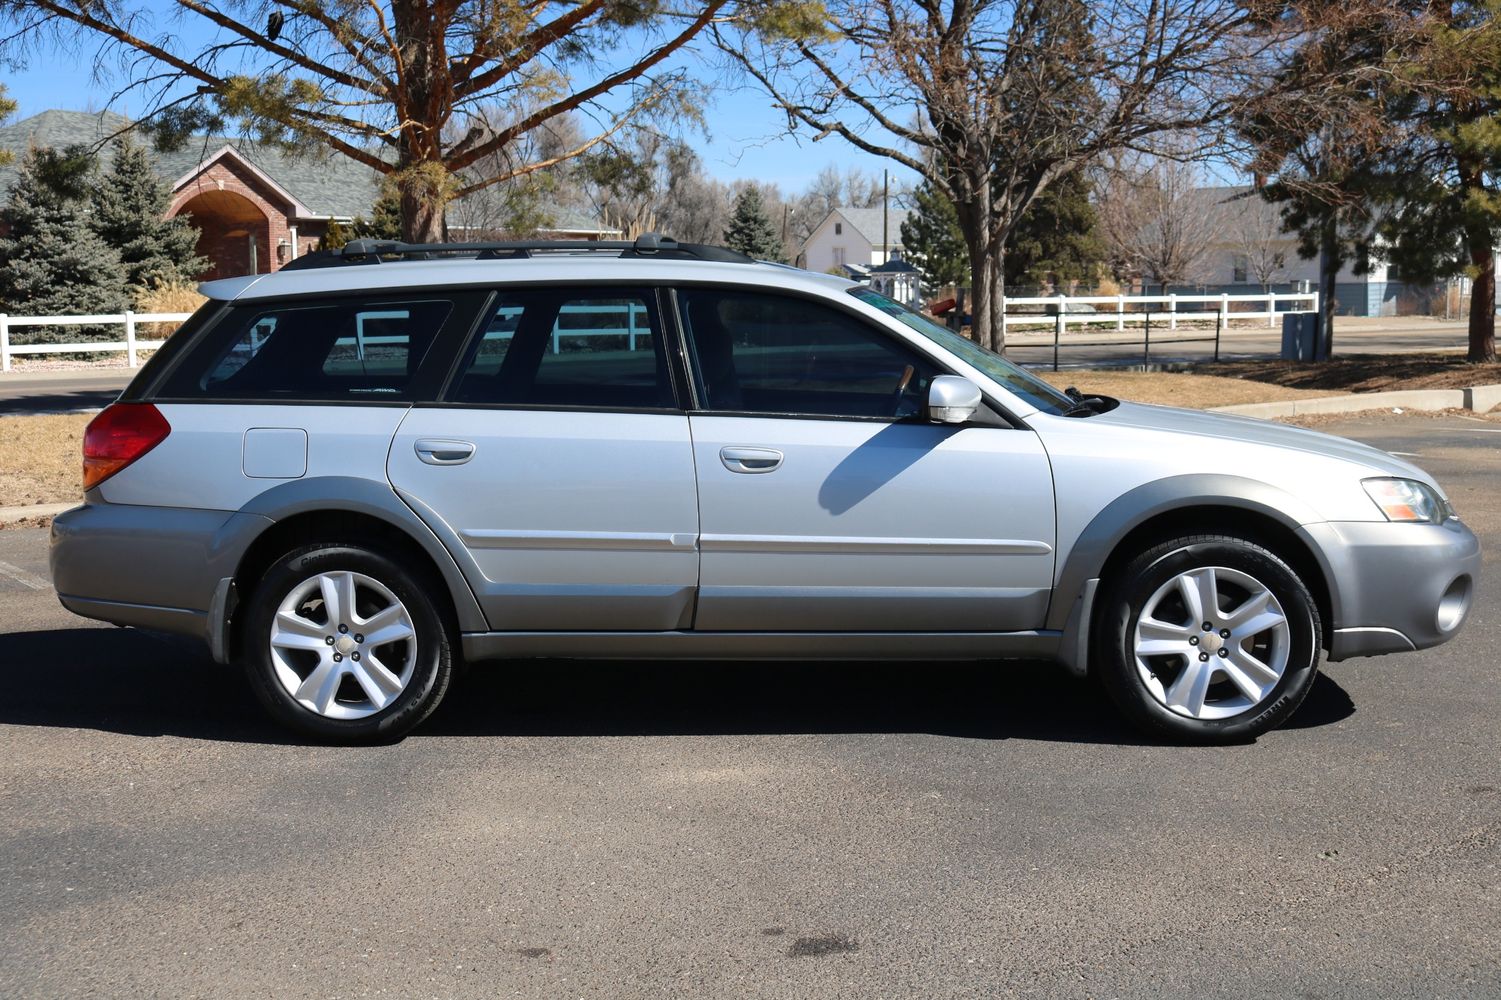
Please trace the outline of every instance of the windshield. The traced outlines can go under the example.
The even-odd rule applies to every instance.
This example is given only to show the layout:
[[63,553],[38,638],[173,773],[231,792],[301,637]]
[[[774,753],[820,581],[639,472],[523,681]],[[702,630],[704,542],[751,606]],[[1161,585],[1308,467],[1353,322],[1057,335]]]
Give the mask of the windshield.
[[896,301],[867,287],[859,286],[848,289],[851,295],[891,316],[979,370],[1018,397],[1025,400],[1044,412],[1059,414],[1070,408],[1072,401],[1063,393],[1024,369]]

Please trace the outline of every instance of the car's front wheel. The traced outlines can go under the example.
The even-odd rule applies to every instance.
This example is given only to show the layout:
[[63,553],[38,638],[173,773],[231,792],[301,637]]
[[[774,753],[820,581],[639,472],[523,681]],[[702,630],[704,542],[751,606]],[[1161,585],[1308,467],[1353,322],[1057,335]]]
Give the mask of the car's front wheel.
[[353,544],[314,544],[289,552],[272,565],[251,593],[238,632],[241,659],[254,692],[277,720],[301,732],[324,740],[354,742],[395,739],[412,729],[434,711],[447,688],[452,670],[452,654],[442,615],[428,595],[430,587],[411,572],[379,552]]
[[1165,541],[1140,554],[1104,585],[1097,621],[1095,666],[1108,695],[1130,720],[1152,733],[1195,742],[1233,742],[1251,739],[1283,723],[1304,700],[1316,677],[1321,632],[1317,605],[1297,573],[1274,552],[1249,540],[1227,536],[1194,536]]

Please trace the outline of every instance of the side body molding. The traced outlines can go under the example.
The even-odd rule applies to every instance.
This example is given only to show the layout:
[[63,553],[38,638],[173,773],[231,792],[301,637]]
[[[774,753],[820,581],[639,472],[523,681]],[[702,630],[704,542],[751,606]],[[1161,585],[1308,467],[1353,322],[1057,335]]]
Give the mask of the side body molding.
[[[1063,529],[1065,498],[1060,496],[1060,549],[1068,554],[1060,564],[1045,628],[1065,631],[1066,635],[1059,654],[1067,666],[1081,673],[1086,667],[1076,660],[1087,654],[1094,592],[1092,581],[1097,581],[1111,553],[1125,536],[1146,521],[1175,510],[1187,511],[1208,506],[1241,510],[1273,519],[1295,533],[1305,524],[1323,522],[1323,518],[1304,502],[1275,487],[1246,478],[1216,473],[1205,473],[1170,477],[1141,485],[1114,500],[1090,520],[1071,545],[1064,543]],[[1335,622],[1341,620],[1339,596],[1326,554],[1315,545],[1309,546],[1328,585]],[[1233,530],[1235,525],[1229,522],[1224,529]]]
[[[283,483],[258,495],[242,509],[241,515],[253,515],[279,522],[299,514],[317,511],[349,511],[368,515],[402,530],[428,554],[440,572],[451,596],[461,632],[488,631],[488,625],[458,559],[467,559],[462,545],[450,530],[444,538],[399,497],[389,485],[355,477],[316,477]],[[447,526],[437,520],[438,530]]]

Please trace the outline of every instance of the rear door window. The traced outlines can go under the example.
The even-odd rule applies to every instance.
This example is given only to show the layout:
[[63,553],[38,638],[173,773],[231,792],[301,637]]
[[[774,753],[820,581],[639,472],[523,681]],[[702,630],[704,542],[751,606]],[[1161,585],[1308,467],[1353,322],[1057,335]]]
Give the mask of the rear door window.
[[452,401],[472,404],[613,409],[657,409],[677,406],[662,338],[655,294],[651,289],[554,289],[503,290],[497,297],[485,327],[472,346],[452,395]]
[[162,395],[178,398],[345,400],[410,400],[413,379],[455,311],[455,300],[444,296],[395,300],[354,299],[273,304],[249,304],[232,309],[169,380]]

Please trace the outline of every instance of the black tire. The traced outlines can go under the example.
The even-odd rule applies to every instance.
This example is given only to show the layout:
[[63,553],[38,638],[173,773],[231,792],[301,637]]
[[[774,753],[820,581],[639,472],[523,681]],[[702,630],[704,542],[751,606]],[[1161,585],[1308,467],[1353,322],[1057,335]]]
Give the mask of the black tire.
[[[1095,620],[1093,670],[1112,701],[1133,724],[1152,735],[1192,743],[1232,743],[1249,741],[1285,722],[1305,699],[1316,677],[1322,634],[1317,604],[1296,572],[1280,557],[1260,544],[1233,536],[1203,535],[1171,539],[1142,552],[1104,583]],[[1152,595],[1181,574],[1208,567],[1224,567],[1249,575],[1266,588],[1279,603],[1288,627],[1288,659],[1282,676],[1259,701],[1235,715],[1217,719],[1193,718],[1171,709],[1151,691],[1138,666],[1134,643],[1138,621]],[[1159,665],[1170,673],[1154,682],[1166,688],[1175,662],[1191,668],[1192,662],[1167,657],[1144,659],[1154,676]],[[1227,712],[1235,709],[1235,699],[1250,697],[1234,689],[1226,674],[1220,673],[1218,682]],[[1205,646],[1228,641],[1195,636],[1191,641]]]
[[[244,605],[237,628],[238,658],[257,697],[275,720],[298,732],[324,742],[353,744],[394,741],[412,730],[435,710],[448,689],[453,671],[452,640],[443,613],[428,594],[435,592],[433,583],[377,551],[356,544],[320,543],[301,547],[276,560],[256,584]],[[270,645],[270,635],[279,605],[295,588],[321,573],[358,573],[379,583],[397,597],[410,616],[416,650],[412,673],[404,687],[385,708],[359,719],[329,718],[298,702],[279,680]]]

